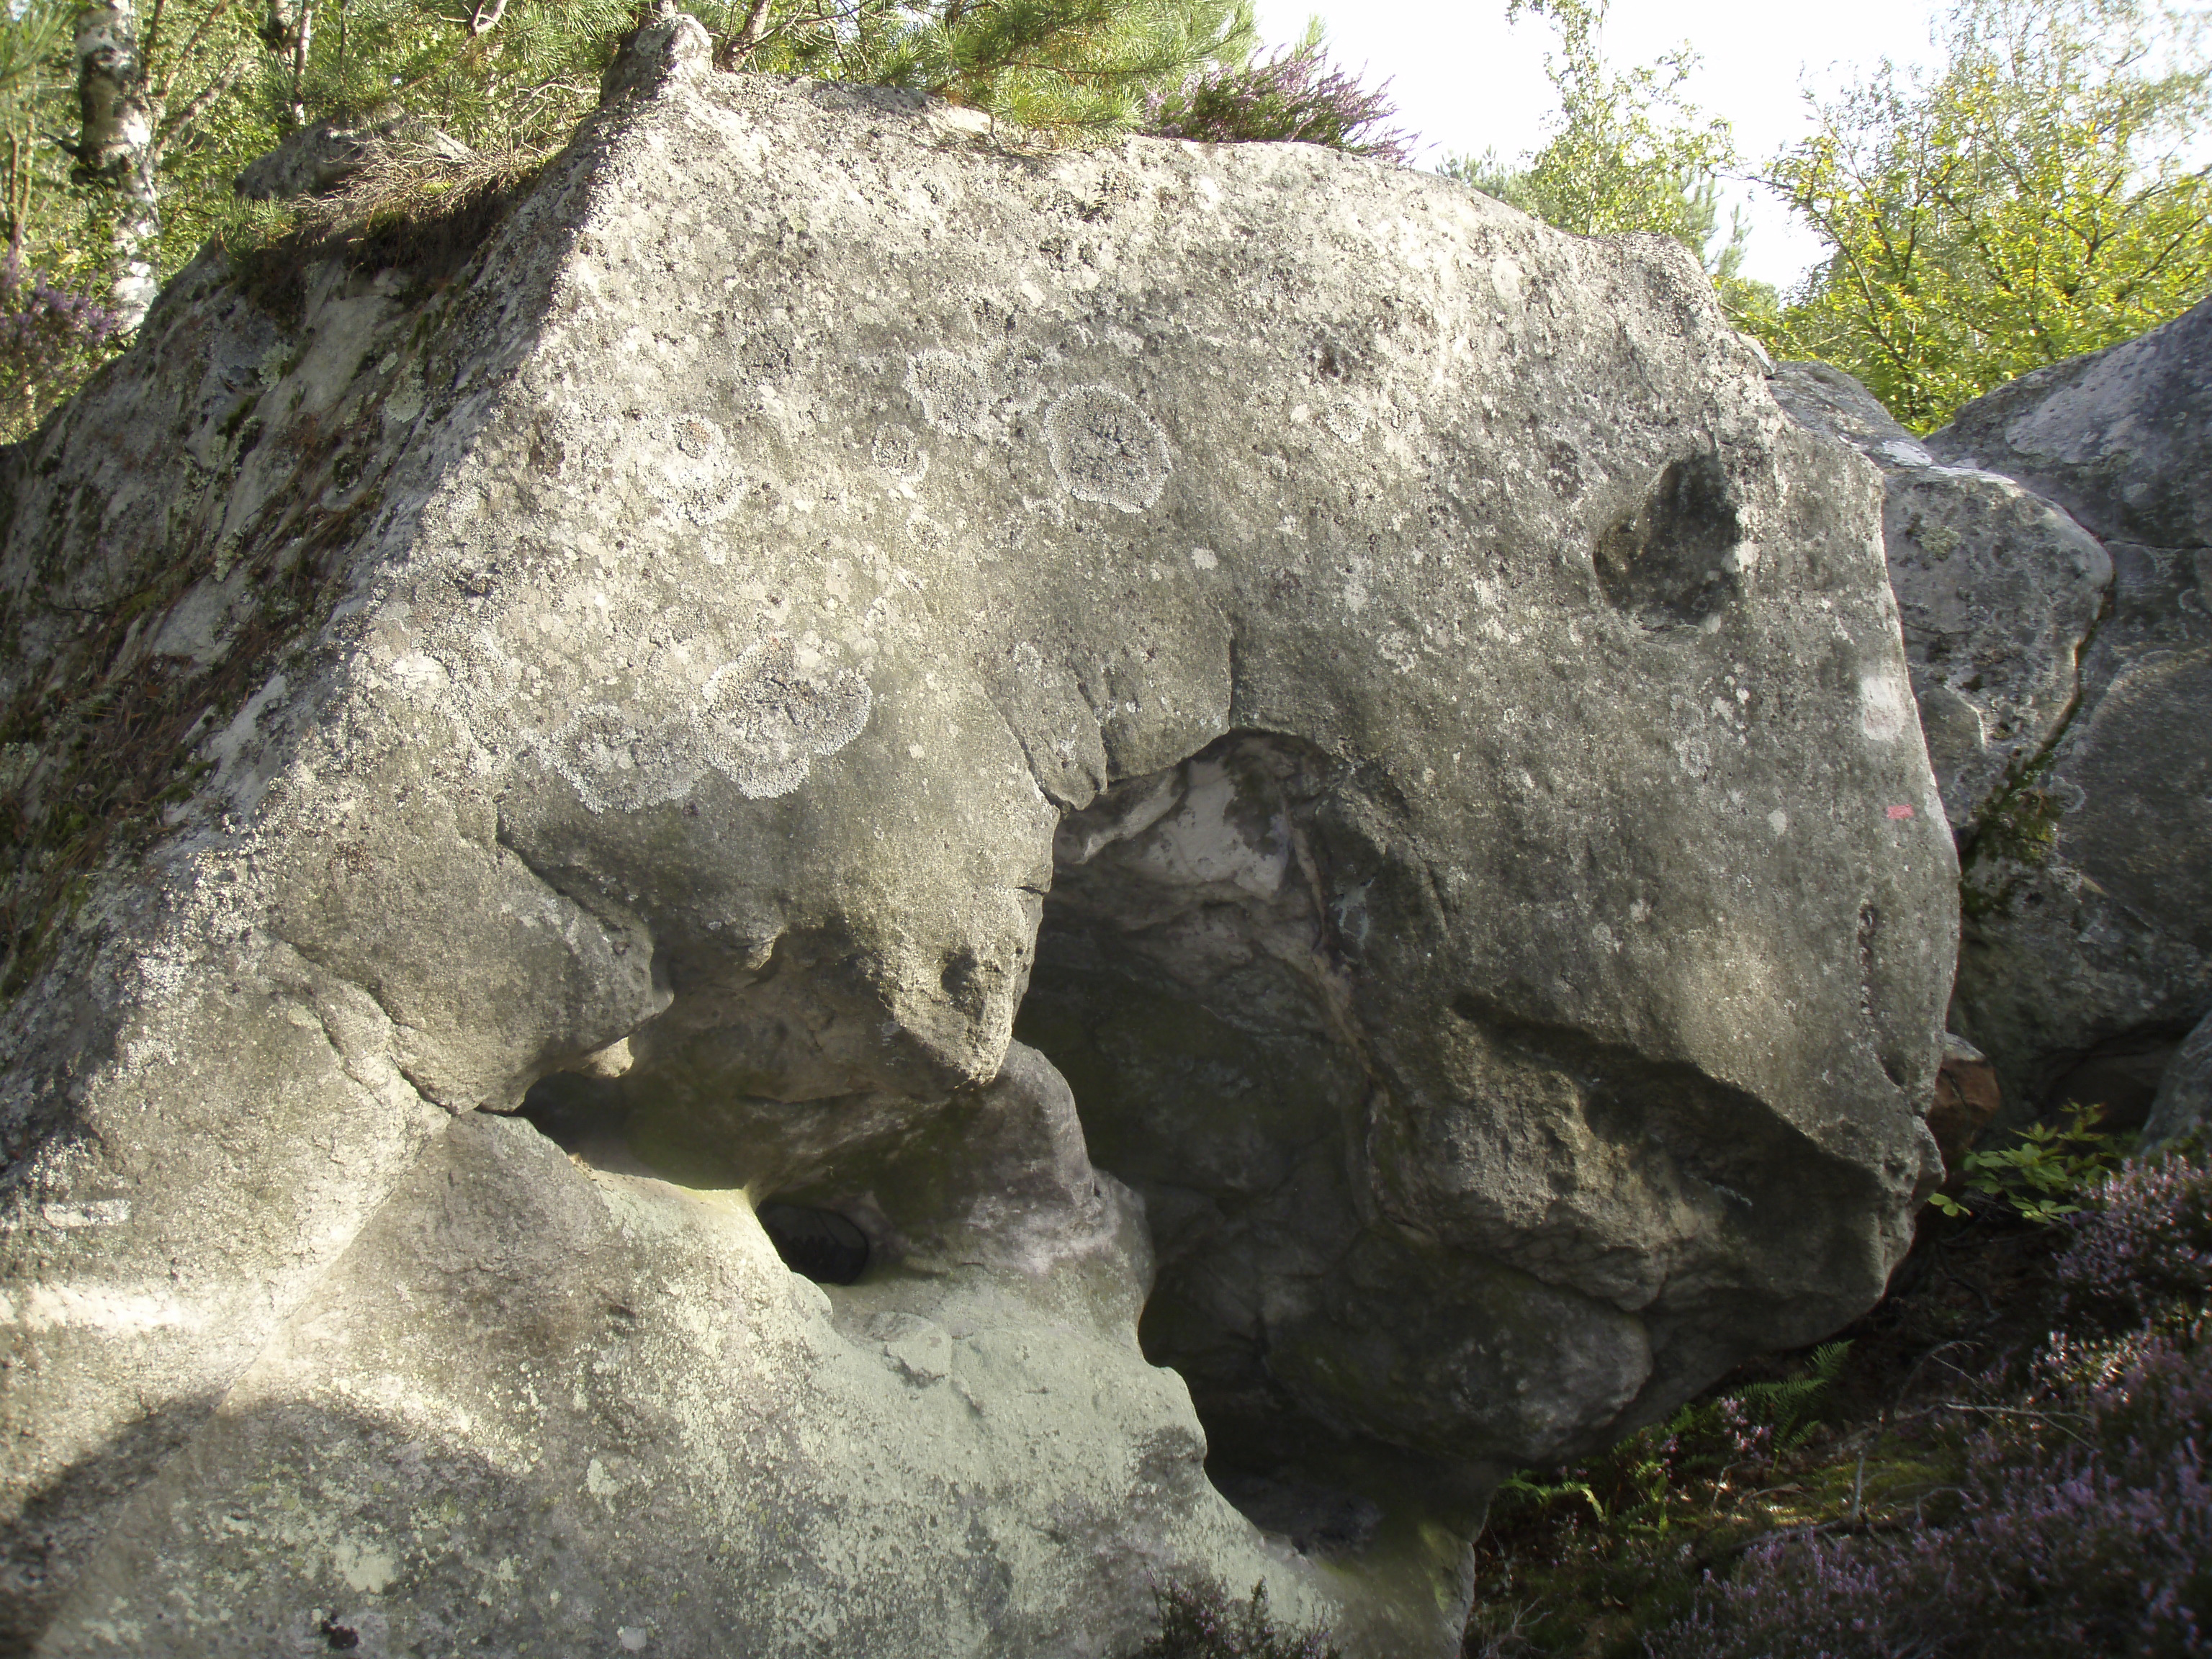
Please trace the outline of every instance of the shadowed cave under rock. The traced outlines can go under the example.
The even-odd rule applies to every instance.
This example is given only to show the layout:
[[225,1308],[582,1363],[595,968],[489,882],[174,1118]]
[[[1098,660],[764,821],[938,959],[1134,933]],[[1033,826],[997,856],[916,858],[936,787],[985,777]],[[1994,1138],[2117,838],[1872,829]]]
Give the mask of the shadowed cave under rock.
[[[1620,1425],[1646,1384],[1686,1370],[1717,1369],[1679,1316],[1641,1326],[1617,1308],[1636,1263],[1577,1258],[1576,1239],[1520,1239],[1469,1262],[1466,1238],[1423,1239],[1421,1225],[1389,1213],[1376,1142],[1407,1131],[1389,1107],[1391,1062],[1357,1018],[1354,959],[1368,933],[1370,890],[1392,875],[1346,821],[1345,765],[1304,743],[1248,732],[1223,738],[1176,766],[1119,783],[1060,823],[1030,977],[1004,1074],[987,1089],[933,1102],[875,1091],[787,1101],[746,1092],[741,1037],[639,1035],[637,1060],[618,1077],[556,1073],[531,1090],[521,1112],[572,1152],[705,1188],[746,1188],[787,1265],[823,1283],[980,1266],[1042,1267],[1084,1231],[1112,1231],[1124,1194],[1138,1195],[1153,1275],[1139,1331],[1146,1357],[1182,1375],[1207,1432],[1214,1484],[1255,1522],[1313,1553],[1351,1553],[1372,1540],[1397,1496],[1472,1522],[1503,1468],[1468,1458],[1464,1425],[1535,1455],[1571,1443],[1530,1443],[1554,1394],[1586,1415],[1562,1432],[1586,1442],[1589,1371],[1612,1365]],[[1790,1224],[1750,1199],[1806,1155],[1769,1111],[1698,1073],[1608,1050],[1577,1033],[1526,1026],[1483,999],[1464,994],[1439,1013],[1511,1067],[1560,1078],[1581,1120],[1648,1188],[1718,1194],[1740,1227]],[[771,1009],[805,1006],[778,974],[805,971],[772,958],[759,976]],[[1403,1293],[1410,1253],[1434,1279],[1423,1298]],[[680,1033],[687,1013],[681,973],[665,1022]],[[1711,1292],[1747,1301],[1757,1290],[1735,1282]],[[1407,1364],[1408,1328],[1426,1362]]]
[[[1017,1043],[1041,1052],[1072,1090],[1090,1163],[1140,1196],[1156,1273],[1139,1333],[1146,1357],[1184,1376],[1208,1431],[1214,1483],[1256,1523],[1317,1555],[1356,1552],[1381,1529],[1382,1509],[1355,1487],[1378,1488],[1391,1453],[1315,1419],[1267,1370],[1267,1324],[1344,1259],[1363,1228],[1351,1181],[1369,1083],[1328,943],[1333,929],[1365,927],[1357,892],[1325,915],[1306,833],[1335,763],[1307,745],[1267,735],[1231,734],[1180,765],[1119,784],[1062,821]],[[701,1188],[746,1187],[764,1230],[790,1269],[826,1285],[849,1285],[870,1272],[932,1271],[929,1200],[951,1209],[996,1181],[1022,1185],[1017,1164],[1041,1150],[975,1131],[974,1103],[910,1102],[875,1094],[787,1103],[726,1088],[715,1101],[693,1063],[676,1080],[645,1060],[613,1077],[600,1068],[551,1073],[527,1091],[519,1115],[586,1162],[646,1170]]]

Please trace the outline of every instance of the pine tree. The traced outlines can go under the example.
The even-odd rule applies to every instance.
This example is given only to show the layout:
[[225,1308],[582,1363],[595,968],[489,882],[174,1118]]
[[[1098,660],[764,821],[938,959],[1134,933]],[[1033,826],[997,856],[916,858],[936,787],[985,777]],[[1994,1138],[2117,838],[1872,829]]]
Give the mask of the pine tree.
[[[72,79],[80,109],[73,178],[96,199],[80,232],[99,222],[110,243],[112,303],[128,327],[143,317],[158,283],[225,215],[227,177],[252,153],[317,119],[348,125],[406,113],[422,117],[469,144],[503,152],[544,150],[559,141],[592,105],[599,76],[620,40],[644,15],[639,0],[274,0],[252,18],[234,0],[104,0],[76,15]],[[723,67],[773,70],[913,88],[1045,133],[1109,134],[1137,125],[1147,96],[1215,62],[1244,60],[1254,37],[1249,0],[698,0],[690,8],[716,38]],[[50,0],[28,0],[25,16],[51,17]]]
[[912,88],[1042,132],[1098,135],[1130,130],[1141,120],[1147,95],[1173,87],[1212,64],[1244,62],[1255,39],[1249,0],[798,0],[774,9],[747,63],[753,66]]
[[[15,160],[6,177],[19,259],[11,270],[49,273],[0,285],[0,312],[24,318],[15,356],[0,354],[0,403],[17,410],[13,431],[143,319],[158,286],[210,236],[240,229],[230,181],[248,160],[313,122],[349,128],[414,116],[477,152],[477,176],[513,174],[552,150],[595,103],[601,72],[646,13],[644,0],[110,0],[73,12],[65,0],[19,0],[0,24],[0,89]],[[985,112],[1047,140],[1109,137],[1139,125],[1150,102],[1213,69],[1245,64],[1255,38],[1249,0],[690,0],[725,68],[783,71],[910,88]],[[75,126],[60,147],[75,163],[60,177],[52,133]]]

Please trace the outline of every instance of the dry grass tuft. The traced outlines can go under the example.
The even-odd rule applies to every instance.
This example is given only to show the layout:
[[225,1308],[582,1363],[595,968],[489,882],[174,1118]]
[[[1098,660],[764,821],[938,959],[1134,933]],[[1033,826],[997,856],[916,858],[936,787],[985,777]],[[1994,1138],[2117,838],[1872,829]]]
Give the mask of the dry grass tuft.
[[332,193],[301,199],[290,205],[294,234],[330,253],[374,258],[377,264],[412,265],[480,246],[482,231],[489,228],[535,179],[555,152],[550,149],[514,148],[471,151],[459,158],[429,143],[402,139],[374,147],[363,167]]
[[313,265],[336,258],[358,270],[402,269],[427,288],[442,285],[468,264],[557,154],[557,147],[487,149],[457,156],[431,143],[403,138],[375,146],[362,167],[333,191],[280,203],[246,204],[222,240],[248,295],[278,318],[296,322],[304,306],[306,271]]

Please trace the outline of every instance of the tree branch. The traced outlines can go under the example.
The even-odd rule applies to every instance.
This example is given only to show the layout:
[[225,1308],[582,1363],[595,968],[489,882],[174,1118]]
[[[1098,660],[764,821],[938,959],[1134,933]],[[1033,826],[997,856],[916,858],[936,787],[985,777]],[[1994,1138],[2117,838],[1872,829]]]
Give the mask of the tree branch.
[[[176,62],[179,71],[189,62],[215,26],[230,9],[232,0],[218,0],[200,21],[177,57]],[[166,82],[161,89],[164,96],[170,88]]]
[[735,68],[748,60],[757,50],[767,28],[770,0],[752,0],[743,24],[730,45],[727,67]]
[[198,118],[239,80],[251,63],[249,55],[240,54],[171,118],[163,124],[156,137],[155,147],[157,157],[191,130]]

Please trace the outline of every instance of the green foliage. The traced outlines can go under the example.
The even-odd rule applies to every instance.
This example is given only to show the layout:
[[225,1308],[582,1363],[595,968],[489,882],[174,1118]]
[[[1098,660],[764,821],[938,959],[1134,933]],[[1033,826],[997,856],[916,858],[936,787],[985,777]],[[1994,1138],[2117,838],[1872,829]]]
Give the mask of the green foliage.
[[1886,61],[1869,82],[1816,109],[1820,131],[1770,166],[1766,178],[1834,250],[1830,261],[1763,332],[1778,356],[1820,358],[1864,380],[1906,427],[1923,432],[1942,423],[1962,403],[2039,366],[2126,340],[2179,313],[2212,287],[2212,179],[2182,159],[2212,111],[2200,13],[2191,21],[2160,12],[2151,0],[1960,0],[1944,26],[1948,66],[1932,80],[1904,76]]
[[[1638,1632],[1686,1614],[1705,1568],[1763,1534],[1850,1502],[1856,1470],[1804,1465],[1832,1413],[1853,1344],[1837,1340],[1814,1349],[1790,1376],[1729,1386],[1683,1406],[1664,1425],[1643,1430],[1575,1468],[1540,1476],[1525,1471],[1506,1480],[1496,1494],[1478,1554],[1483,1578],[1466,1651],[1470,1655],[1634,1653]],[[1930,1484],[1924,1468],[1881,1466],[1875,1484],[1885,1491],[1905,1480]]]
[[1211,1581],[1172,1583],[1154,1592],[1160,1620],[1159,1629],[1132,1656],[1132,1659],[1340,1659],[1340,1652],[1321,1631],[1291,1629],[1279,1626],[1269,1611],[1265,1581],[1255,1583],[1249,1603],[1233,1601],[1220,1584]]
[[2132,1138],[2100,1132],[2096,1127],[2105,1115],[2102,1106],[2075,1104],[2063,1127],[2038,1123],[2021,1132],[2012,1146],[1966,1153],[1963,1169],[1969,1200],[1961,1200],[1939,1192],[1929,1200],[1943,1214],[1956,1218],[1967,1214],[1971,1200],[1977,1197],[2008,1209],[2030,1223],[2048,1224],[2079,1212],[2091,1189],[2120,1169]]
[[1838,1340],[1816,1348],[1796,1376],[1747,1383],[1725,1394],[1686,1403],[1666,1424],[1634,1433],[1586,1462],[1547,1480],[1521,1470],[1503,1481],[1493,1500],[1492,1522],[1526,1522],[1539,1516],[1557,1519],[1587,1510],[1597,1523],[1623,1535],[1662,1536],[1678,1526],[1680,1495],[1698,1483],[1710,1482],[1747,1463],[1764,1463],[1801,1449],[1819,1427],[1820,1408],[1843,1370],[1851,1344]]
[[[909,88],[1044,132],[1116,132],[1136,124],[1146,96],[1217,60],[1242,61],[1255,39],[1248,0],[712,0],[685,4],[714,38],[720,65]],[[481,0],[465,18],[437,0],[348,0],[316,38],[301,102],[310,112],[347,122],[400,112],[421,116],[474,146],[520,150],[557,143],[594,103],[598,82],[621,39],[646,13],[639,0]],[[264,100],[282,95],[271,82]]]
[[0,295],[0,333],[42,337],[43,349],[0,350],[0,442],[21,437],[113,349],[100,331],[52,327],[54,306],[38,302],[48,294],[62,305],[95,299],[106,288],[106,225],[102,215],[87,213],[88,192],[70,181],[68,159],[47,137],[73,119],[68,76],[73,38],[73,9],[50,0],[31,0],[0,15],[0,208],[6,215],[5,239],[14,280]]
[[1560,101],[1553,137],[1542,149],[1510,166],[1492,155],[1447,159],[1442,172],[1577,235],[1648,232],[1673,237],[1700,258],[1730,313],[1765,318],[1778,301],[1771,288],[1741,277],[1746,227],[1738,215],[1724,242],[1718,236],[1718,179],[1736,157],[1728,122],[1707,116],[1683,99],[1681,89],[1698,60],[1686,44],[1626,72],[1615,71],[1604,59],[1599,40],[1609,0],[1510,0],[1509,18],[1532,13],[1549,20],[1559,34],[1559,49],[1545,57],[1546,71]]
[[1042,132],[1107,135],[1131,130],[1142,119],[1146,96],[1173,88],[1211,64],[1244,62],[1256,40],[1249,0],[804,0],[768,30],[752,64],[836,78],[911,88]]
[[1797,1376],[1747,1384],[1735,1395],[1752,1423],[1769,1429],[1777,1453],[1794,1452],[1803,1446],[1820,1424],[1820,1410],[1840,1376],[1852,1346],[1847,1340],[1818,1345],[1810,1353],[1805,1371]]
[[1324,50],[1320,19],[1315,18],[1299,45],[1262,61],[1222,64],[1148,100],[1144,129],[1151,134],[1200,142],[1304,142],[1398,162],[1409,159],[1412,138],[1384,126],[1393,112],[1385,88],[1364,88],[1353,76],[1330,64]]
[[[560,140],[596,100],[598,82],[620,37],[640,21],[641,8],[623,0],[480,0],[473,6],[438,5],[428,0],[346,0],[320,20],[298,98],[305,118],[349,125],[401,114],[420,116],[473,148],[498,149],[549,145]],[[272,59],[264,64],[256,99],[264,107],[281,106],[287,94],[288,67]]]
[[[159,219],[131,245],[165,279],[212,236],[247,251],[283,242],[301,218],[331,220],[356,240],[442,191],[477,196],[532,171],[595,104],[599,79],[623,38],[650,13],[644,0],[270,0],[250,9],[229,0],[163,0],[142,9],[139,33]],[[907,87],[988,112],[1043,137],[1112,135],[1136,126],[1150,100],[1212,66],[1243,64],[1255,40],[1249,0],[688,0],[715,40],[720,64]],[[101,295],[124,256],[118,177],[71,167],[55,136],[76,130],[78,101],[73,50],[75,0],[21,0],[0,21],[0,174],[14,246],[47,295]],[[336,215],[236,202],[230,182],[244,165],[309,121],[354,125],[417,117],[479,153],[460,167],[425,155],[410,177],[368,180]],[[97,342],[65,351],[40,350],[36,375],[0,361],[0,437],[21,434],[105,356]],[[52,305],[33,319],[46,335]]]
[[[81,120],[74,48],[75,0],[20,0],[0,16],[0,199],[4,199],[9,249],[33,288],[107,307],[121,245],[118,177],[74,147]],[[163,276],[174,270],[208,234],[228,201],[231,173],[276,140],[275,125],[250,118],[240,86],[252,58],[261,52],[239,9],[200,0],[179,0],[178,4],[140,8],[145,124],[160,161],[155,172],[173,206],[158,241],[137,248]],[[13,354],[0,362],[0,437],[19,438],[124,341],[93,331],[59,356]]]
[[1598,42],[1609,0],[1509,0],[1509,18],[1531,14],[1547,18],[1559,35],[1559,50],[1546,55],[1546,71],[1560,100],[1554,137],[1519,168],[1503,167],[1493,156],[1446,163],[1448,172],[1577,234],[1650,231],[1676,237],[1697,251],[1711,226],[1710,210],[1701,217],[1692,197],[1699,183],[1735,158],[1728,123],[1703,114],[1681,99],[1680,88],[1698,61],[1686,44],[1652,64],[1617,73],[1604,61]]

